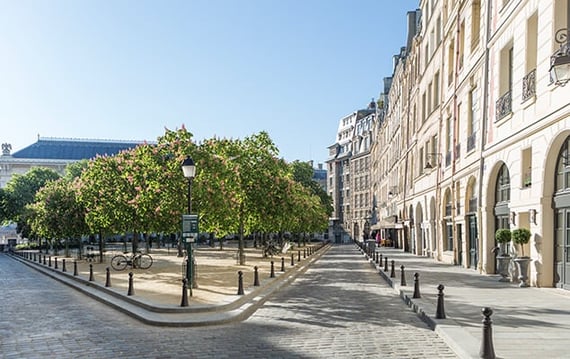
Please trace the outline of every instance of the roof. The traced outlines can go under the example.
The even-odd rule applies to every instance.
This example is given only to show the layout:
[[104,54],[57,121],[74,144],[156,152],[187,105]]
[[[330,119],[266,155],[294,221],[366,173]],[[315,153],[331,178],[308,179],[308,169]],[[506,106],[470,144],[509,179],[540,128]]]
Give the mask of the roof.
[[40,137],[37,142],[18,151],[12,154],[12,158],[31,159],[45,159],[74,160],[91,159],[99,155],[113,155],[118,153],[123,150],[134,148],[143,142],[131,141],[105,140],[71,139],[55,138],[44,138]]

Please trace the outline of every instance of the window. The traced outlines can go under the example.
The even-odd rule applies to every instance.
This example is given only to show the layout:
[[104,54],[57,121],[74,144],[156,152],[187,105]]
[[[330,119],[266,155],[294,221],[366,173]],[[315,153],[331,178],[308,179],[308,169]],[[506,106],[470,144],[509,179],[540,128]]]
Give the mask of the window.
[[461,69],[463,68],[464,52],[465,32],[465,21],[462,21],[460,25],[459,36],[459,49],[458,68]]
[[478,96],[478,92],[477,88],[473,88],[469,93],[468,102],[470,109],[468,116],[467,123],[467,136],[468,134],[467,143],[467,151],[470,151],[474,149],[476,145],[476,136],[478,124],[478,111],[479,107]]
[[567,191],[570,187],[570,136],[565,141],[560,151],[557,162],[556,173],[556,192]]
[[499,171],[499,173],[496,185],[496,203],[505,202],[510,202],[510,177],[509,172],[507,167],[504,163]]
[[473,0],[471,5],[472,9],[471,10],[472,14],[471,19],[471,50],[472,52],[479,46],[480,40],[481,13],[481,0]]
[[448,69],[448,87],[453,82],[454,68],[454,42],[453,44],[454,39],[452,39],[448,49],[448,65],[447,63]]
[[433,97],[434,99],[434,108],[437,108],[439,104],[439,72],[435,72],[437,73],[434,76],[434,91]]

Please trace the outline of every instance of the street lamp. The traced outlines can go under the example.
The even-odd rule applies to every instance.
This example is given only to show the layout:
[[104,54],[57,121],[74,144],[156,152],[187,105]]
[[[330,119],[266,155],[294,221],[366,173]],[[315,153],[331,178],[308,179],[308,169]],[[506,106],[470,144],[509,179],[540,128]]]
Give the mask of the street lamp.
[[570,80],[570,1],[567,2],[567,28],[558,30],[555,34],[555,40],[560,46],[559,50],[551,56],[551,65],[550,69],[551,77],[555,84],[563,86],[567,84]]
[[[192,202],[191,198],[192,182],[195,176],[196,168],[195,164],[191,157],[187,156],[182,165],[182,169],[184,177],[188,179],[188,194],[187,198],[188,200],[187,209],[188,215],[191,215],[192,209]],[[190,296],[192,296],[192,288],[194,288],[195,282],[193,276],[193,262],[192,245],[192,241],[189,237],[186,240],[187,253],[186,272],[186,278],[188,282],[188,287],[190,290]]]

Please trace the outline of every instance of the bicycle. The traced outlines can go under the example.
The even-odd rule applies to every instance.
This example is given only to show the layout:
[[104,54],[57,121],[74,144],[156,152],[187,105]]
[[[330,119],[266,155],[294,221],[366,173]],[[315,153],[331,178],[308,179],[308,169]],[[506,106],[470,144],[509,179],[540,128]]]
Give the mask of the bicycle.
[[129,264],[133,269],[137,268],[144,269],[148,269],[152,266],[153,262],[152,257],[148,254],[137,253],[129,256],[125,254],[119,254],[112,257],[111,261],[111,265],[113,269],[117,271],[121,271],[125,269]]

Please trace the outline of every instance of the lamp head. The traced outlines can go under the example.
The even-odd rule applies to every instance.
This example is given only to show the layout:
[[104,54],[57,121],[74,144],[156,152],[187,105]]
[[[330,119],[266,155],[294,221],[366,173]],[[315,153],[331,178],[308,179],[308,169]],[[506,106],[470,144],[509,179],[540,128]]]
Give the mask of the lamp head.
[[196,167],[194,162],[190,156],[187,156],[185,160],[183,161],[182,166],[182,170],[184,174],[184,177],[190,179],[194,178],[195,176]]

